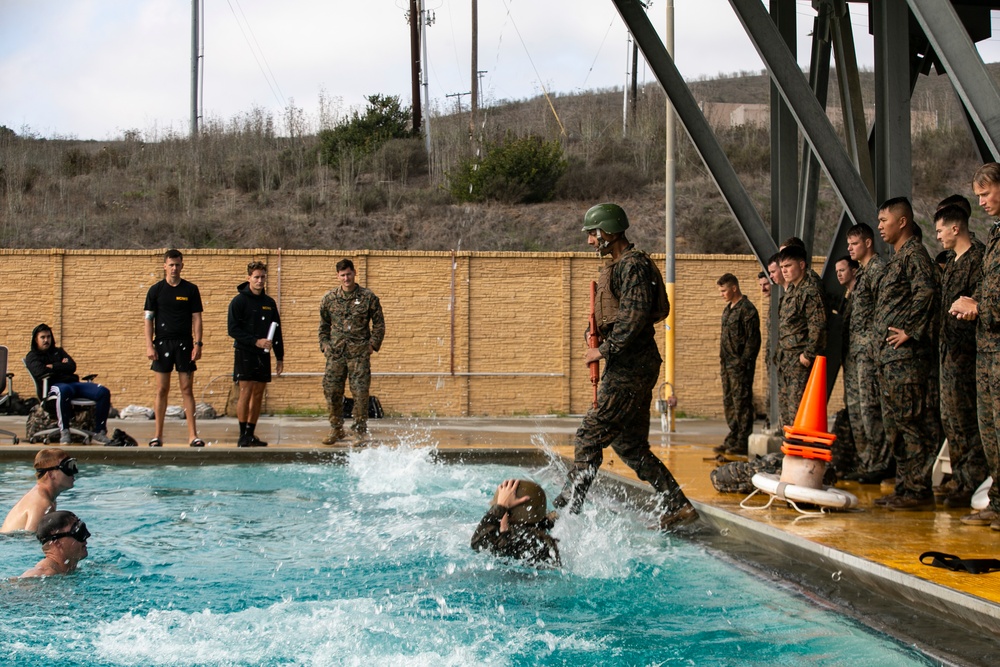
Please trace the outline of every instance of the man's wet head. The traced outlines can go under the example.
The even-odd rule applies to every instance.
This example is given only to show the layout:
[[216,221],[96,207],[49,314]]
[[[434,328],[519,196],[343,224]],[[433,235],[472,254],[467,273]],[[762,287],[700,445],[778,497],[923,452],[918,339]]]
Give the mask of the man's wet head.
[[[517,498],[528,497],[527,501],[512,507],[508,508],[509,520],[511,524],[537,524],[546,518],[547,512],[547,497],[541,486],[532,481],[520,479],[516,481],[515,494]],[[496,505],[500,491],[499,487],[491,500],[491,505]]]

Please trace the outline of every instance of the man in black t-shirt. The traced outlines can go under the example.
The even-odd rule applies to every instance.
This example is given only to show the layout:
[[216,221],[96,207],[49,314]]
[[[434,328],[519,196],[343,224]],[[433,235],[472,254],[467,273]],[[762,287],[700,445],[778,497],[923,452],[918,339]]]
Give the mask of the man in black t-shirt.
[[203,447],[205,443],[197,436],[193,390],[193,374],[202,351],[202,302],[197,286],[179,277],[183,266],[182,252],[172,248],[164,254],[165,279],[151,286],[146,297],[144,326],[148,357],[156,378],[156,393],[154,407],[156,434],[149,444],[152,448],[162,446],[163,428],[172,371],[176,367],[188,429],[189,444],[193,447]]

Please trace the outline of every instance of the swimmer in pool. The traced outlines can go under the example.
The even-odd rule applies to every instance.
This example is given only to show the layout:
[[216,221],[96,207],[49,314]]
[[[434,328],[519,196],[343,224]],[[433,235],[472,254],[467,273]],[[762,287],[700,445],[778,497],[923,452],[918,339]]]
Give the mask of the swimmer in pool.
[[36,485],[21,498],[9,512],[0,528],[0,533],[10,533],[16,531],[35,531],[41,518],[46,514],[56,510],[56,498],[64,491],[74,487],[74,478],[78,471],[75,458],[71,458],[66,452],[58,448],[47,448],[38,452],[34,461],[34,467],[37,480]]
[[[547,514],[547,504],[545,492],[538,484],[527,480],[508,479],[501,483],[494,495],[490,508],[475,531],[471,544],[472,548],[477,551],[487,550],[496,556],[519,559],[535,565],[559,566],[561,563],[556,539],[550,535],[556,513]],[[518,491],[526,495],[518,497]]]
[[68,573],[76,570],[78,562],[87,557],[88,553],[86,541],[91,536],[84,522],[70,511],[55,511],[45,515],[40,521],[35,535],[41,543],[44,556],[35,566],[22,574],[21,578],[42,577]]

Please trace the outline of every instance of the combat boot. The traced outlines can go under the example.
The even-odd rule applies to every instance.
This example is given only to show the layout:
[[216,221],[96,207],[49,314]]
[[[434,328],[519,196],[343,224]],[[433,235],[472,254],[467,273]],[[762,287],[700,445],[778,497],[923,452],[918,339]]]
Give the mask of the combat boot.
[[553,501],[553,505],[558,509],[567,508],[569,512],[575,514],[580,513],[588,491],[597,473],[597,468],[589,467],[573,468],[568,472],[567,480],[561,492]]
[[331,428],[326,438],[321,442],[325,445],[333,445],[347,437],[345,431],[341,428]]

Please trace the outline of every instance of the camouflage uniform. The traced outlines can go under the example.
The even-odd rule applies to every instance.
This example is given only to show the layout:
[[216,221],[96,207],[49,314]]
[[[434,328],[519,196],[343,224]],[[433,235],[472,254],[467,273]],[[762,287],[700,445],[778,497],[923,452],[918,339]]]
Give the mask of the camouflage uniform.
[[623,461],[636,472],[639,479],[649,482],[657,492],[656,500],[665,516],[676,513],[690,504],[671,473],[651,451],[648,441],[652,392],[658,380],[662,360],[655,341],[654,311],[658,304],[659,275],[649,256],[629,245],[618,259],[605,264],[598,280],[597,319],[602,341],[599,347],[605,365],[598,393],[597,407],[589,410],[576,433],[574,463],[562,492],[553,503],[558,507],[570,506],[570,512],[578,512],[603,460],[603,450],[610,446]]
[[548,517],[535,524],[520,524],[511,522],[507,531],[501,533],[500,526],[501,521],[508,508],[494,504],[483,517],[471,540],[471,547],[476,551],[487,550],[495,556],[521,560],[533,565],[545,565],[559,567],[561,563],[558,548],[558,541],[549,534],[554,522]]
[[371,375],[370,362],[371,350],[379,351],[385,334],[385,324],[379,299],[369,290],[359,285],[348,294],[340,287],[324,295],[320,308],[319,344],[327,359],[323,387],[327,402],[331,427],[336,431],[342,431],[345,380],[349,381],[354,400],[353,429],[360,434],[367,433],[369,393]]
[[[937,319],[939,304],[938,270],[919,238],[911,236],[887,263],[880,285],[873,323],[873,334],[879,341],[879,380],[882,391],[882,409],[887,443],[897,465],[895,495],[913,498],[928,498],[931,494],[931,470],[940,442],[935,424],[935,414],[928,404],[929,384],[936,375],[931,373],[931,366],[935,366]],[[901,329],[911,338],[895,349],[885,339],[889,334],[889,327]],[[889,461],[873,463],[886,470]]]
[[1000,445],[998,438],[1000,434],[1000,222],[995,222],[990,234],[983,263],[983,278],[975,297],[978,303],[977,346],[977,396],[980,433],[989,472],[994,481],[989,492],[989,509],[1000,512]]
[[800,363],[799,356],[804,354],[811,362],[818,355],[824,354],[827,342],[827,320],[823,297],[813,280],[803,278],[797,286],[788,285],[779,307],[777,363],[778,369],[780,418],[783,425],[792,426],[811,370]]
[[961,257],[950,256],[943,273],[940,324],[940,409],[942,424],[949,443],[949,453],[953,478],[957,483],[957,492],[973,493],[988,475],[985,458],[979,432],[976,393],[976,323],[966,320],[960,320],[949,314],[950,305],[961,296],[973,296],[982,280],[983,251],[974,243]]
[[730,430],[723,443],[727,450],[746,454],[754,419],[752,393],[757,357],[761,346],[760,323],[757,309],[745,295],[735,304],[727,304],[722,315],[720,350],[721,375],[725,417]]
[[[849,333],[853,307],[853,289],[847,289],[840,305],[834,313],[842,317],[841,353],[845,409],[837,413],[839,420],[843,411],[846,418],[846,433],[838,435],[834,447],[840,446],[839,462],[834,463],[835,470],[842,474],[856,471],[858,456],[850,420],[850,414],[854,413],[858,415],[858,421],[860,426],[860,388],[856,362],[850,353],[850,338]],[[863,449],[867,449],[867,440],[861,444]]]
[[858,457],[858,472],[864,474],[879,474],[885,471],[876,467],[889,459],[882,420],[881,395],[878,380],[878,367],[876,356],[879,344],[872,327],[880,282],[885,269],[885,262],[879,255],[875,255],[857,273],[851,297],[850,317],[847,328],[849,341],[848,353],[845,357],[845,385],[849,366],[846,360],[851,359],[858,388],[858,398],[857,411],[849,405],[849,415]]

